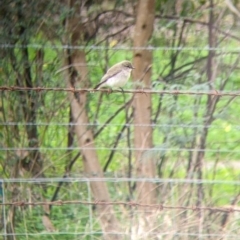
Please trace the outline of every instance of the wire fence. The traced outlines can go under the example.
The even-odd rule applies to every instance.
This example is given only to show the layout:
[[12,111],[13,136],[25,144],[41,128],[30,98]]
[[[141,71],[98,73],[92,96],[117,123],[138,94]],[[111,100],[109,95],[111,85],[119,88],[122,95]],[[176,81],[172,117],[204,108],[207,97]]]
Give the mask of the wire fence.
[[[204,239],[213,239],[217,237],[224,237],[228,239],[237,239],[239,231],[235,224],[239,219],[240,208],[233,201],[229,205],[229,199],[235,199],[239,194],[240,181],[184,179],[173,179],[145,178],[131,177],[131,178],[115,176],[103,178],[84,176],[62,178],[8,179],[1,180],[2,203],[0,205],[2,209],[2,225],[7,226],[7,216],[9,211],[14,207],[25,226],[23,229],[19,223],[14,233],[10,234],[3,230],[0,235],[6,238],[10,236],[30,238],[35,237],[40,239],[44,236],[53,238],[57,237],[84,237],[97,238],[106,233],[99,231],[98,218],[95,212],[97,207],[106,206],[114,206],[115,211],[120,222],[124,230],[116,232],[107,232],[107,235],[120,235],[126,238],[143,237],[141,230],[141,225],[135,221],[143,214],[152,217],[157,216],[158,220],[151,224],[151,228],[148,233],[144,233],[149,237],[200,237]],[[145,183],[148,182],[154,183],[157,190],[160,193],[157,200],[158,204],[144,204],[140,202],[134,201],[134,196],[125,195],[121,190],[128,188],[128,183]],[[111,202],[104,202],[99,199],[93,199],[92,193],[90,185],[91,182],[106,182],[111,190],[112,186],[116,191]],[[49,189],[54,189],[59,183],[63,183],[63,188],[57,200],[52,201],[46,200],[40,201],[42,188]],[[51,218],[55,228],[46,232],[41,225],[43,220],[41,216],[48,213],[42,210],[41,206],[51,208]],[[206,197],[203,206],[198,206],[193,203],[197,200],[190,197],[201,183],[204,187],[204,193]],[[199,232],[198,227],[199,223],[198,216],[199,212],[203,215],[204,223],[204,228],[203,232]],[[220,197],[213,194],[218,188],[226,191]],[[18,197],[13,202],[11,195],[11,191],[18,191]],[[33,231],[32,226],[38,229],[38,233]],[[84,228],[79,224],[85,221]],[[224,229],[226,222],[228,222],[228,228]],[[211,201],[208,195],[212,195]],[[79,223],[73,225],[72,222]],[[126,200],[128,197],[133,199]]]
[[[63,121],[53,117],[49,122],[45,117],[36,121],[1,121],[0,126],[7,129],[32,127],[36,126],[39,132],[45,132],[52,140],[44,140],[40,146],[28,146],[28,142],[23,139],[8,145],[1,145],[2,159],[9,157],[9,163],[18,166],[31,152],[40,151],[47,161],[44,165],[47,174],[58,176],[54,178],[45,177],[41,178],[7,178],[1,180],[1,193],[2,229],[0,235],[4,240],[11,237],[19,239],[56,239],[101,239],[106,235],[112,238],[120,237],[124,239],[175,239],[237,239],[239,235],[238,223],[240,218],[239,197],[240,184],[239,177],[239,155],[238,138],[240,127],[236,120],[238,115],[235,107],[239,100],[240,91],[221,91],[213,90],[209,91],[133,89],[124,91],[103,89],[98,90],[51,87],[31,87],[1,86],[0,90],[4,96],[21,92],[33,93],[47,92],[51,94],[55,92],[87,93],[95,100],[99,97],[98,92],[106,93],[106,99],[110,99],[118,95],[151,94],[155,98],[161,95],[171,97],[191,97],[193,102],[199,97],[221,97],[222,105],[218,110],[227,109],[232,113],[225,116],[221,121],[210,124],[204,124],[203,116],[199,116],[193,121],[181,121],[181,114],[184,109],[192,111],[189,99],[179,104],[180,111],[175,112],[180,121],[159,121],[148,124],[136,124],[132,122],[119,121],[110,123],[106,119],[81,124],[73,122],[67,122],[66,116]],[[68,132],[69,127],[83,126],[94,130],[101,129],[111,134],[126,126],[132,134],[134,127],[151,127],[158,137],[160,132],[165,133],[167,137],[179,130],[179,135],[191,136],[195,130],[201,133],[203,129],[208,129],[211,141],[203,147],[196,145],[188,145],[190,140],[176,140],[174,144],[164,144],[156,139],[154,148],[137,148],[132,145],[127,145],[127,133],[121,133],[120,145],[114,146],[96,138],[96,146],[92,147],[66,146],[63,131]],[[99,172],[88,174],[78,175],[82,170],[81,164],[77,164],[78,170],[72,172],[67,170],[65,159],[74,159],[74,154],[79,154],[83,150],[97,150],[101,163],[106,164],[109,158],[110,152],[114,152],[117,163],[115,167],[116,175],[106,172],[103,178]],[[145,152],[145,157],[140,160],[147,163],[148,156],[152,156],[160,173],[164,162],[167,173],[161,174],[167,178],[154,178],[135,176],[132,170],[127,178],[124,170],[122,175],[118,171],[127,167],[129,159],[126,155],[140,150]],[[121,228],[116,231],[105,231],[101,229],[99,217],[96,212],[99,207],[113,207]],[[205,155],[205,161],[202,167],[205,173],[205,178],[198,179],[188,173],[189,156],[202,151]],[[137,184],[152,183],[157,194],[155,199],[157,203],[147,204],[140,202],[136,190]],[[91,188],[93,182],[105,182],[110,192],[111,201],[104,201],[94,198]],[[14,210],[16,218],[22,220],[15,227],[13,232],[9,231],[9,218]],[[197,201],[200,187],[203,195],[201,205]],[[146,234],[143,221],[147,220],[150,225]],[[205,103],[199,105],[199,109],[205,109]],[[22,166],[21,174],[25,176],[25,170]],[[233,98],[235,102],[231,102],[225,107],[229,100]],[[46,220],[51,218],[51,224]]]
[[[128,239],[187,240],[198,239],[219,240],[238,239],[240,232],[240,150],[239,123],[240,90],[239,1],[155,1],[155,14],[153,30],[143,44],[139,44],[140,32],[135,33],[138,12],[137,1],[44,1],[3,1],[0,13],[0,104],[0,239],[7,240],[55,239],[62,240]],[[130,81],[121,89],[94,89],[109,68],[125,59],[137,64],[133,71],[141,71],[143,76],[136,78],[134,72]],[[148,24],[142,24],[142,29],[149,30]],[[140,106],[136,104],[140,97],[142,101]],[[142,110],[147,102],[149,106]],[[142,143],[137,144],[141,137]]]
[[[7,137],[6,130],[14,131],[17,127],[21,133],[25,128],[34,126],[38,128],[39,133],[43,134],[38,146],[30,146],[25,137],[17,139],[13,138],[8,144],[1,144],[0,151],[2,160],[9,159],[1,166],[6,169],[13,165],[14,170],[19,167],[19,173],[24,178],[6,178],[1,180],[1,201],[0,205],[2,226],[0,235],[4,240],[9,238],[24,239],[102,239],[105,235],[115,240],[116,236],[125,239],[237,239],[240,233],[238,225],[240,217],[239,198],[240,183],[239,178],[239,163],[240,151],[238,146],[240,129],[236,107],[239,101],[240,91],[228,91],[154,90],[146,89],[116,90],[109,93],[109,90],[78,89],[53,87],[33,87],[1,86],[0,90],[3,97],[12,96],[17,93],[87,93],[91,97],[91,101],[97,101],[100,92],[105,93],[106,107],[102,114],[103,118],[98,118],[87,123],[68,122],[66,115],[61,119],[53,114],[51,118],[41,117],[36,121],[13,121],[7,117],[0,123],[0,127],[4,129],[3,134]],[[116,109],[108,109],[119,95],[124,98],[118,107],[125,103],[124,96],[130,98],[135,95],[151,94],[154,99],[162,95],[170,100],[170,105],[174,106],[179,109],[174,112],[176,121],[171,120],[170,114],[165,118],[149,124],[137,124],[125,120],[108,122],[109,113],[114,113]],[[115,139],[115,134],[120,132],[121,136],[118,146],[102,135],[95,139],[96,145],[92,147],[79,147],[76,143],[71,146],[66,144],[66,134],[70,128],[79,126],[86,127],[96,133],[100,128]],[[83,172],[82,163],[75,163],[75,170],[68,170],[66,160],[72,162],[84,150],[97,150],[101,164],[106,166],[112,151],[116,162],[111,164],[114,170],[105,171],[104,178],[99,171],[79,176],[79,172]],[[218,110],[219,114],[227,109],[227,113],[212,124],[205,124],[203,120],[205,105],[204,101],[198,107],[201,114],[192,121],[184,120],[196,107],[194,100],[205,96],[220,97],[221,104]],[[156,178],[136,176],[134,171],[126,171],[128,165],[133,166],[127,154],[141,150],[145,152],[142,162],[147,165],[149,155],[154,159],[158,174]],[[156,134],[153,148],[138,148],[127,144],[129,138],[126,132],[119,130],[125,127],[132,133],[135,127],[151,127]],[[40,151],[44,159],[44,173],[46,177],[29,178],[22,163],[30,153]],[[121,227],[116,231],[103,231],[101,227],[97,209],[103,207],[112,207]],[[148,183],[153,184],[156,195],[155,203],[144,204],[139,200],[136,186]],[[202,152],[206,155],[202,168],[204,173],[203,179],[198,179],[193,171],[188,171],[189,159],[193,159],[193,155]],[[103,182],[107,184],[111,197],[111,201],[104,201],[94,198],[91,185],[94,182],[99,183]],[[190,145],[194,131],[201,135],[203,129],[208,129],[210,142],[204,146],[196,144]],[[15,226],[13,232],[9,230],[10,219],[13,212],[18,222]],[[203,195],[201,204],[198,203],[200,188]],[[179,105],[173,102],[174,97],[179,97]],[[168,112],[169,101],[165,103],[164,110]],[[159,139],[160,134],[167,136],[168,140]],[[147,233],[144,221],[150,223]],[[53,108],[48,105],[44,110]],[[62,105],[56,102],[54,107]],[[51,225],[47,220],[51,218]],[[186,114],[183,118],[184,110]]]
[[192,95],[196,96],[197,95],[224,96],[234,96],[232,97],[240,96],[240,91],[220,91],[213,89],[215,90],[207,91],[195,91],[175,90],[156,90],[140,89],[134,90],[136,89],[130,90],[117,90],[101,89],[85,89],[65,88],[53,88],[33,87],[29,88],[25,87],[9,86],[0,86],[0,91],[37,91],[35,92],[48,91],[64,92],[81,93],[88,92],[92,93],[97,92],[114,93],[120,93],[125,94],[123,93],[144,94],[159,94],[180,95]]
[[187,47],[181,46],[177,47],[157,46],[137,47],[125,46],[116,46],[112,47],[100,46],[96,46],[92,45],[90,46],[82,45],[84,46],[78,45],[61,45],[39,44],[34,44],[22,45],[14,44],[16,45],[6,44],[0,44],[0,48],[6,49],[10,48],[25,49],[23,48],[42,49],[58,49],[62,50],[67,49],[88,50],[102,51],[109,50],[115,51],[119,50],[128,51],[140,50],[159,51],[218,51],[222,53],[232,53],[230,52],[236,53],[240,52],[240,48],[236,47],[211,47],[207,46],[201,47]]

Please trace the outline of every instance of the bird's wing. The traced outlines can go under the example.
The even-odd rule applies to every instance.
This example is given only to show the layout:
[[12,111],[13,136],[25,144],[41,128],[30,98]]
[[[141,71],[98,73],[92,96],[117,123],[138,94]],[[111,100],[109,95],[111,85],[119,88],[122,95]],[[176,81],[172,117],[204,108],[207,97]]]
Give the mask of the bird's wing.
[[104,83],[110,78],[118,74],[121,70],[119,67],[119,70],[116,72],[112,66],[111,68],[109,68],[107,72],[102,78],[100,82],[94,89],[96,89]]

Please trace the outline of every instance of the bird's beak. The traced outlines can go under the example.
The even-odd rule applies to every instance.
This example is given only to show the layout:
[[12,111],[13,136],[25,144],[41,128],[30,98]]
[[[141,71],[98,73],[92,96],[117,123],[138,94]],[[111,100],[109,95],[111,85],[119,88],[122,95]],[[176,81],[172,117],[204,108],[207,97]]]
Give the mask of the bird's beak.
[[134,69],[136,68],[132,66],[132,69]]

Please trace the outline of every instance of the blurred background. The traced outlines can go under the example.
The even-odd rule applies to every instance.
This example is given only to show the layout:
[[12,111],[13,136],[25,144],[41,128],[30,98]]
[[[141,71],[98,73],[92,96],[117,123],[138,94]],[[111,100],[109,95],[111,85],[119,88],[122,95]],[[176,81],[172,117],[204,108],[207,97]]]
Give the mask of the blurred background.
[[[1,0],[0,17],[0,190],[1,204],[0,239],[90,239],[238,239],[240,223],[239,207],[240,193],[240,134],[239,112],[240,108],[240,61],[240,0],[74,0],[62,1]],[[125,59],[131,61],[135,68],[129,81],[123,88],[123,93],[120,89],[92,91],[94,87],[111,66]]]

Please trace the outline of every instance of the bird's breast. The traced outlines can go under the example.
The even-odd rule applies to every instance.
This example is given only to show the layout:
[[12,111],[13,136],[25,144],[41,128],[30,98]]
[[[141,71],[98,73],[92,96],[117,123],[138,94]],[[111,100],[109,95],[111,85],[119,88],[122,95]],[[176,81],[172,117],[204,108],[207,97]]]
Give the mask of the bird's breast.
[[128,80],[130,76],[131,72],[127,71],[123,71],[125,70],[122,71],[110,78],[107,82],[110,87],[121,87],[126,84],[126,83]]

